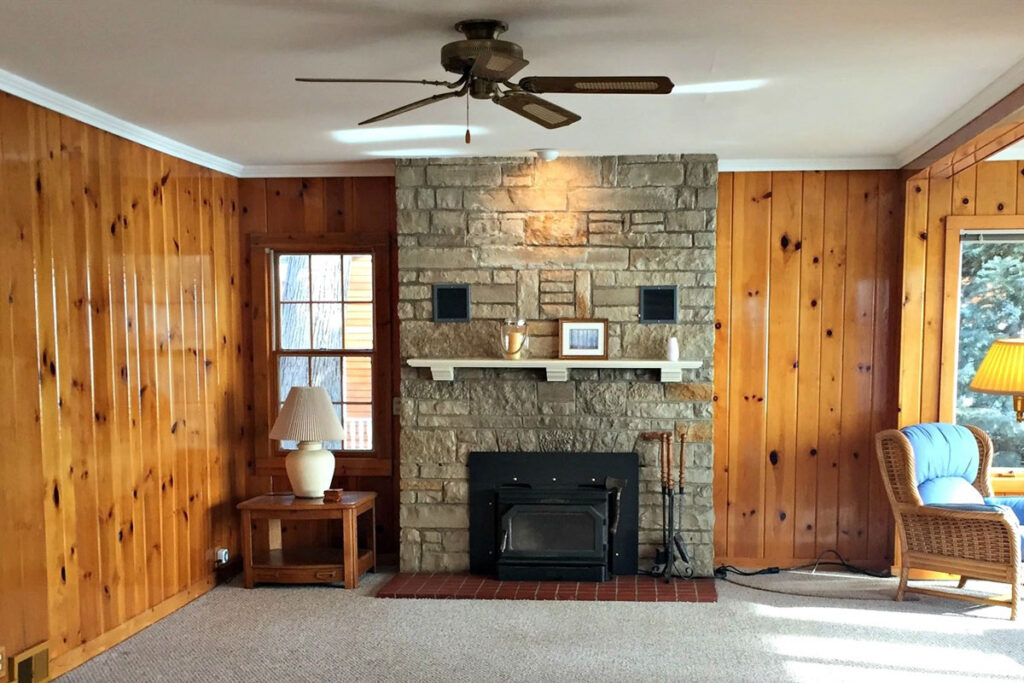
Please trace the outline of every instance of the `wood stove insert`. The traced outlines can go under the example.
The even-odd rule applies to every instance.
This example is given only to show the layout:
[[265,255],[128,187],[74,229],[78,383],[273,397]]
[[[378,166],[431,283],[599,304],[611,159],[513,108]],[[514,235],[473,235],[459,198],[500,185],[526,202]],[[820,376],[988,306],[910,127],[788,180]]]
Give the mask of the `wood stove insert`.
[[489,453],[471,453],[469,457],[470,489],[470,565],[473,573],[492,574],[503,580],[553,580],[604,581],[614,574],[635,574],[637,570],[638,531],[638,459],[635,453]]

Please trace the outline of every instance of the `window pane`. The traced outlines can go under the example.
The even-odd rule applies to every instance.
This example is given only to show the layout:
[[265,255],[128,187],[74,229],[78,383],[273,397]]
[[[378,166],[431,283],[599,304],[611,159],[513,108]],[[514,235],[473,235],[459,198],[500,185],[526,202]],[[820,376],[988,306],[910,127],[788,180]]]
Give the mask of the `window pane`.
[[345,357],[344,362],[344,401],[355,403],[370,403],[372,399],[372,386],[371,359],[367,357]]
[[337,357],[313,357],[312,362],[312,386],[321,386],[325,388],[333,402],[341,402],[341,359]]
[[372,304],[346,304],[344,313],[345,319],[344,340],[346,349],[373,349],[373,315]]
[[345,255],[344,260],[345,292],[345,301],[372,301],[373,279],[372,255]]
[[346,435],[346,450],[373,450],[372,408],[370,405],[361,404],[344,404],[344,424]]
[[310,304],[281,304],[280,327],[281,348],[287,350],[310,349]]
[[341,301],[342,260],[340,255],[319,254],[311,256],[312,280],[312,301]]
[[994,450],[993,465],[997,467],[1021,467],[1024,463],[1021,451],[1021,429],[1012,410],[1012,397],[974,392],[969,389],[969,384],[992,342],[998,338],[1019,336],[1024,325],[1024,242],[964,242],[962,250],[960,316],[956,386],[957,392],[955,406],[957,423],[979,426],[991,436]]
[[342,304],[313,304],[313,344],[316,349],[342,349]]
[[292,386],[308,386],[309,380],[309,357],[299,357],[281,356],[279,360],[278,378],[279,388],[279,400],[283,402],[287,396]]
[[281,255],[278,261],[279,297],[280,301],[309,301],[309,257],[305,255]]

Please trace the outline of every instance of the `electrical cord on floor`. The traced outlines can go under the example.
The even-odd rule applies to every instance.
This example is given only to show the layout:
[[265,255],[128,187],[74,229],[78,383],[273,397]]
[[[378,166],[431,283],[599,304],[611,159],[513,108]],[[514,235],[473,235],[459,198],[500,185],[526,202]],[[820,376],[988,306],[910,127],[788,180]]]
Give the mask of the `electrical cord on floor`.
[[[730,565],[721,565],[714,570],[714,577],[737,586],[765,592],[791,596],[819,598],[824,596],[813,594],[781,590],[756,586],[736,581],[729,578],[730,573],[740,576],[753,576],[779,574],[783,572],[798,571],[809,569],[814,573],[820,567],[840,567],[850,572],[874,578],[887,578],[891,575],[887,572],[877,572],[848,563],[836,550],[829,550],[820,554],[814,562],[788,567],[771,567],[758,570],[746,571]],[[851,596],[834,595],[829,597],[840,599],[872,600],[881,598],[870,598]],[[831,561],[826,561],[822,559],[831,554],[838,559]]]

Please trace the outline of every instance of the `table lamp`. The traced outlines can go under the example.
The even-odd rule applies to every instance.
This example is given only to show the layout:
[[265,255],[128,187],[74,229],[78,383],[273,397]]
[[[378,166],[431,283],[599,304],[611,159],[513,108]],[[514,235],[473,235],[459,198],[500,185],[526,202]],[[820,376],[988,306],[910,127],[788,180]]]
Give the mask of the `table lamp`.
[[1018,422],[1024,421],[1024,338],[995,339],[978,368],[969,388],[975,392],[1008,395],[1013,396],[1013,408]]
[[344,429],[335,411],[328,394],[323,387],[296,386],[291,388],[269,435],[271,439],[298,441],[298,449],[289,453],[285,459],[286,470],[294,495],[303,498],[322,498],[326,489],[330,488],[335,468],[334,453],[321,447],[323,441],[344,439]]

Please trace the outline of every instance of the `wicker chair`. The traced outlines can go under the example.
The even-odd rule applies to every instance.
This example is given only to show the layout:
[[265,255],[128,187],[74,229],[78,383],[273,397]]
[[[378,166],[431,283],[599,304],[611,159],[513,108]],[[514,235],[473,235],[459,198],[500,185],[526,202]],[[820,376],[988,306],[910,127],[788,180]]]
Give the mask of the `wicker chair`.
[[[900,581],[895,600],[902,601],[906,592],[959,599],[981,604],[1010,606],[1012,620],[1017,617],[1021,576],[1021,539],[1018,515],[1024,508],[1024,499],[994,499],[989,479],[992,445],[989,436],[978,428],[939,424],[930,424],[880,432],[876,437],[876,449],[886,489],[895,518],[901,553]],[[907,585],[910,568],[960,575],[959,589],[971,578],[1011,584],[1010,599],[977,597],[959,592],[912,587]]]

